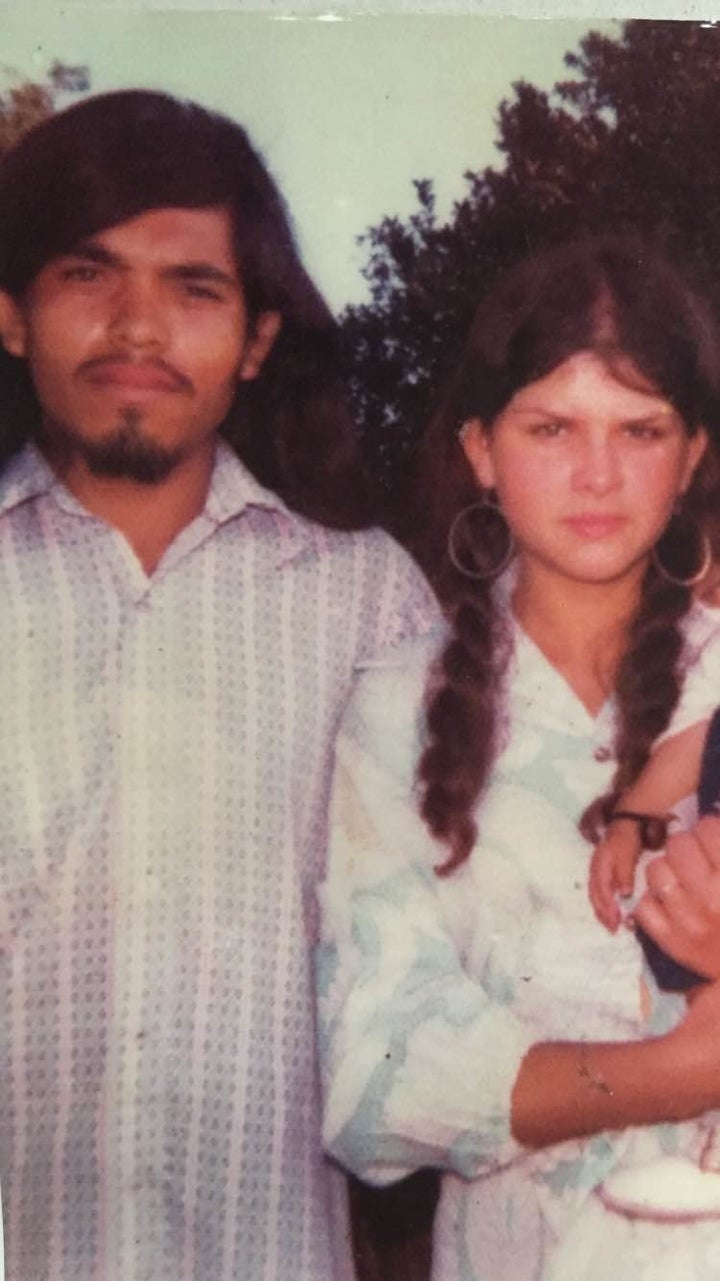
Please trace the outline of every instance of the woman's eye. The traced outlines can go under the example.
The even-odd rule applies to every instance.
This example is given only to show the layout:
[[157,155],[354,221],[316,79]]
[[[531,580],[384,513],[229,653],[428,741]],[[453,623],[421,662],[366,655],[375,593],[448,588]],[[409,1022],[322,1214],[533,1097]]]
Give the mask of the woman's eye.
[[627,435],[636,440],[643,441],[652,441],[661,439],[665,433],[659,425],[639,422],[637,423],[629,423],[625,425],[625,431]]

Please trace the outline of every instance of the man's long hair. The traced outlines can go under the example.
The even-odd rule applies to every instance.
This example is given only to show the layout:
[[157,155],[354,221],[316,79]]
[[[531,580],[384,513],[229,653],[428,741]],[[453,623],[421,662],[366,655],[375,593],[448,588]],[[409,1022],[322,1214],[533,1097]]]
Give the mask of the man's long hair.
[[[301,264],[282,197],[242,127],[220,114],[160,92],[133,90],[97,95],[52,116],[28,133],[3,159],[0,168],[0,287],[19,300],[44,265],[91,236],[155,208],[228,207],[232,220],[235,249],[250,322],[264,311],[278,311],[283,319],[280,334],[257,379],[239,384],[235,401],[220,431],[257,478],[300,514],[342,529],[372,523],[370,488],[362,468],[340,374],[339,340],[334,318]],[[39,409],[25,364],[3,353],[0,357],[0,466],[37,430]]]

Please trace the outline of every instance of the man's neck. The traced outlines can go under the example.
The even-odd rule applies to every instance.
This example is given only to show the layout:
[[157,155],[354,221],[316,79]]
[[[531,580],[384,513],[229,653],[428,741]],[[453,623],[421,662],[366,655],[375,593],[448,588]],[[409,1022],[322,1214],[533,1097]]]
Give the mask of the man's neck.
[[55,460],[49,459],[66,487],[86,510],[120,531],[130,544],[147,574],[151,575],[174,539],[204,509],[215,457],[215,442],[209,442],[207,449],[195,453],[180,462],[165,479],[152,485],[129,479],[99,477],[92,474],[80,459],[74,459],[69,467],[56,466]]

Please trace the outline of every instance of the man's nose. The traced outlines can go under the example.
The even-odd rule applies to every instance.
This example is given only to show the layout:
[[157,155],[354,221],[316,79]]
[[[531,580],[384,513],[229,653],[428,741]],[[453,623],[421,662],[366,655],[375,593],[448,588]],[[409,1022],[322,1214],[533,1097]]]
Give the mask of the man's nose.
[[132,348],[151,349],[162,347],[167,339],[167,315],[157,286],[154,282],[128,277],[119,283],[114,295],[109,327],[114,338]]

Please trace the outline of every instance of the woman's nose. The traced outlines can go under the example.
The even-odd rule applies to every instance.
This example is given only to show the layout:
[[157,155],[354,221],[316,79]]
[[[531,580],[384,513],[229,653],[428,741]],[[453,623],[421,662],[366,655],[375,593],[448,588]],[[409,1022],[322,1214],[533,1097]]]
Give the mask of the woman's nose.
[[601,494],[612,490],[618,483],[620,475],[620,466],[615,442],[601,436],[590,436],[578,443],[578,449],[575,462],[574,477],[577,486],[589,492]]

